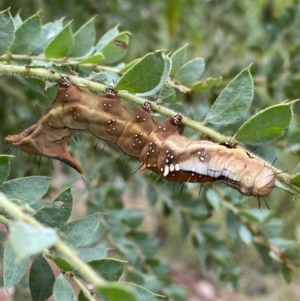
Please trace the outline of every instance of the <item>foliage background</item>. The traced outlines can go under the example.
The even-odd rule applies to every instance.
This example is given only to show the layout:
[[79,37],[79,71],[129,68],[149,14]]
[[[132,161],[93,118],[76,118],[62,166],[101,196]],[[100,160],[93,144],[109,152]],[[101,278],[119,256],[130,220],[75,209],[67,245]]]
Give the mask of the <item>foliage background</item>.
[[[194,115],[198,121],[226,84],[239,72],[253,62],[251,70],[254,77],[256,92],[251,114],[285,99],[299,98],[299,19],[300,7],[297,1],[238,0],[218,1],[179,0],[171,1],[58,1],[54,2],[34,0],[30,1],[8,1],[0,2],[0,11],[10,6],[13,17],[21,8],[21,16],[25,19],[42,9],[40,14],[44,24],[63,17],[73,21],[74,31],[93,16],[97,15],[96,22],[97,38],[119,23],[122,30],[128,30],[133,34],[125,61],[128,62],[158,48],[173,51],[189,42],[188,58],[203,57],[206,63],[206,70],[203,78],[222,75],[223,79],[222,87],[213,89],[210,93],[198,94],[192,96],[178,95],[179,100],[185,103],[186,113]],[[178,245],[180,229],[174,216],[166,217],[166,212],[158,206],[154,209],[147,206],[148,221],[146,225],[159,240],[161,255],[168,258],[173,268],[174,278],[184,286],[185,279],[179,275],[188,273],[195,285],[188,285],[188,290],[195,291],[195,287],[200,279],[207,279],[217,285],[212,274],[207,272],[188,240]],[[224,233],[220,233],[225,240],[230,250],[238,254],[237,259],[242,266],[241,289],[241,300],[265,300],[283,297],[290,300],[299,300],[299,288],[294,284],[287,286],[281,276],[278,266],[274,264],[266,268],[255,250],[230,240],[224,226]],[[5,151],[7,146],[3,144],[3,138],[20,127],[22,122],[27,125],[32,123],[41,113],[33,104],[46,105],[50,99],[33,86],[28,88],[17,80],[10,77],[1,77],[0,82],[0,122],[1,126],[0,137],[1,152]],[[89,137],[84,137],[79,145],[70,145],[73,151],[87,172],[97,163],[101,169],[97,186],[111,187],[111,194],[121,193],[125,184],[123,177],[127,182],[127,199],[130,206],[137,208],[146,206],[136,189],[137,182],[142,188],[143,176],[133,176],[125,167],[127,160],[121,161],[113,167],[112,175],[107,172],[104,162],[112,164],[118,156],[112,159],[109,151],[93,153],[93,140]],[[53,172],[49,165],[44,163],[39,167],[37,162],[32,161],[26,165],[26,156],[22,155],[12,160],[11,177],[38,174],[54,175],[57,182],[53,184],[54,190],[63,188],[77,180],[78,187],[76,191],[78,202],[97,194],[97,187],[91,185],[92,192],[90,196],[86,196],[81,181],[75,173],[62,166],[55,164]],[[286,136],[274,145],[256,151],[264,154],[267,159],[278,158],[276,164],[292,172],[299,160],[297,140],[299,107],[295,106],[295,121]],[[298,218],[299,204],[293,201],[287,193],[278,192],[267,201],[272,210],[272,216],[285,219],[282,232],[286,238],[300,239],[300,226]],[[224,214],[220,210],[212,216],[212,221],[225,220]],[[258,207],[255,198],[243,203],[244,207]],[[230,135],[238,128],[236,124],[233,128],[222,128],[222,133]],[[293,152],[286,153],[287,146],[294,142]],[[121,184],[114,189],[116,180]],[[93,210],[90,202],[89,208],[84,210]],[[296,273],[295,284],[299,277]]]

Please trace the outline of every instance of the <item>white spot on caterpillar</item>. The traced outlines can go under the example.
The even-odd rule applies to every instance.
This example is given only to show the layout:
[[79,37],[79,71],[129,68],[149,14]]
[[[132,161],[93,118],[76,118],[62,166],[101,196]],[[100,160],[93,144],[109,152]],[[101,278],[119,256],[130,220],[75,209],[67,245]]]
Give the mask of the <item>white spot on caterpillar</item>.
[[180,170],[180,165],[177,163],[175,166],[175,170],[178,171]]
[[169,173],[169,166],[167,165],[165,165],[164,173],[163,176],[166,177]]
[[167,163],[169,163],[169,160],[167,159],[164,161]]
[[175,169],[175,168],[174,164],[171,164],[170,166],[170,170],[172,173]]
[[163,172],[163,170],[165,169],[161,168],[161,172]]

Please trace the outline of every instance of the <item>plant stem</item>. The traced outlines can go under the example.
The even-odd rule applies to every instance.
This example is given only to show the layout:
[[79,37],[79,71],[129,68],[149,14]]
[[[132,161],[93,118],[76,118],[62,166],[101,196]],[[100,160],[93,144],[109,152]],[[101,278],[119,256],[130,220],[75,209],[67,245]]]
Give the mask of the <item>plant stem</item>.
[[85,296],[87,300],[92,301],[96,301],[96,300],[92,295],[89,289],[71,272],[67,272],[64,274],[67,274],[69,276],[70,280],[74,282],[75,284]]

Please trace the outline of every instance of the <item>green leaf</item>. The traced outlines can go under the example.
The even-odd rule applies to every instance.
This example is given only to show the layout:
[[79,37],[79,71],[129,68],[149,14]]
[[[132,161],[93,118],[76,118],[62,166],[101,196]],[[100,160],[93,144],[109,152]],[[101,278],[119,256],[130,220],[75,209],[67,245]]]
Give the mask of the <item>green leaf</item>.
[[57,234],[54,229],[50,228],[46,228],[38,229],[31,226],[21,221],[17,221],[11,224],[10,229],[11,234],[9,240],[17,255],[17,257],[21,259],[31,255],[34,255],[40,253],[44,250],[52,246],[57,242],[59,238]]
[[58,21],[48,23],[42,26],[42,32],[40,41],[38,46],[33,50],[33,54],[38,54],[36,55],[43,53],[50,40],[54,38],[55,34],[56,35],[62,30],[63,26],[63,21],[61,18],[60,20],[56,20]]
[[149,183],[148,182],[147,189],[147,193],[148,199],[151,205],[154,206],[156,203],[158,198],[156,188],[153,184]]
[[252,117],[240,127],[237,133],[235,134],[234,139],[242,143],[253,145],[261,145],[269,143],[279,138],[283,135],[290,124],[293,115],[292,110],[290,105],[275,105],[264,110],[260,112]]
[[115,73],[114,73],[107,71],[101,71],[103,72],[95,73],[97,72],[92,72],[88,78],[90,80],[101,83],[107,85],[113,85],[121,78]]
[[0,13],[0,56],[4,55],[8,50],[11,46],[15,37],[15,28],[13,19],[10,13],[9,9],[8,9],[1,12]]
[[269,210],[263,209],[258,209],[255,208],[251,209],[240,209],[239,211],[239,215],[243,216],[249,220],[251,222],[261,222],[263,221],[269,216],[270,212]]
[[55,255],[57,256],[53,256],[49,257],[61,270],[66,271],[73,271],[75,268],[67,259],[58,255],[59,256]]
[[102,53],[95,53],[95,54],[89,57],[78,62],[78,64],[96,64],[103,60],[104,56]]
[[14,23],[15,29],[19,28],[22,24],[23,22],[20,16],[20,10],[15,16],[13,19]]
[[107,281],[111,282],[115,282],[119,280],[123,273],[124,272],[125,262],[117,259],[109,258],[102,258],[104,259],[94,260],[87,263],[103,278]]
[[52,295],[52,291],[55,281],[55,277],[51,268],[49,264],[43,256],[39,255],[35,257],[31,266],[29,278],[29,283],[32,299],[34,301],[43,301],[47,299]]
[[253,81],[252,77],[250,73],[250,67],[247,67],[230,82],[225,88],[216,100],[205,118],[212,124],[229,124],[234,123],[244,116],[248,110],[250,106],[253,99],[254,91]]
[[45,50],[45,54],[46,58],[64,58],[68,57],[71,53],[74,45],[74,40],[70,24],[72,22],[69,22],[53,39],[48,45]]
[[192,60],[183,65],[179,71],[176,75],[176,79],[180,81],[182,84],[186,84],[194,82],[198,80],[203,73],[205,69],[205,64],[203,59],[201,58],[196,58]]
[[104,56],[104,58],[102,62],[104,64],[112,64],[118,61],[124,57],[127,51],[127,49],[129,41],[129,37],[128,32],[122,32],[117,35],[113,37],[110,41],[101,48],[97,48],[97,45],[96,47],[97,51],[101,52]]
[[172,54],[170,58],[171,58],[172,62],[172,69],[170,73],[170,76],[174,76],[180,69],[181,67],[184,63],[186,59],[186,49],[188,45],[189,44],[185,44],[185,45],[178,49]]
[[23,259],[24,260],[19,260],[16,255],[15,251],[12,247],[10,242],[8,242],[5,247],[4,251],[3,264],[4,267],[3,276],[4,287],[7,289],[19,282],[24,275],[27,269],[29,262],[30,257],[29,256]]
[[15,54],[25,54],[29,53],[36,48],[40,41],[42,29],[42,25],[39,14],[35,14],[23,22],[20,27],[16,30],[15,37],[15,38],[11,47],[10,51]]
[[53,292],[54,300],[57,301],[76,301],[77,299],[72,287],[62,274],[60,274],[57,278],[54,284]]
[[280,233],[282,229],[282,220],[278,219],[272,219],[258,226],[258,228],[263,235],[269,238],[273,237],[277,237]]
[[160,92],[159,98],[164,102],[170,103],[171,104],[175,104],[177,102],[176,91],[172,88],[168,86],[164,86],[162,90]]
[[78,301],[90,301],[90,298],[89,300],[81,290],[78,296]]
[[123,209],[122,211],[124,215],[123,216],[122,221],[127,224],[130,228],[134,228],[138,227],[141,223],[143,219],[144,215],[144,211],[139,209]]
[[64,232],[65,236],[65,240],[71,247],[76,248],[78,247],[87,241],[97,229],[99,225],[101,215],[99,214],[93,214],[95,215],[90,215],[78,220],[72,222],[65,225],[61,228],[61,231]]
[[292,270],[285,264],[281,264],[281,269],[282,275],[284,279],[287,284],[291,283],[292,277]]
[[136,64],[123,75],[118,83],[115,88],[118,90],[124,90],[135,93],[141,96],[146,96],[143,94],[155,94],[158,90],[162,88],[169,74],[170,70],[170,58],[164,57],[163,52],[159,51],[154,53],[150,53],[145,56]]
[[130,287],[132,287],[135,293],[138,298],[139,301],[149,301],[155,299],[156,297],[163,298],[164,296],[156,294],[155,294],[147,289],[145,289],[145,288],[135,284],[126,282],[122,282],[125,283]]
[[213,78],[207,78],[206,80],[195,83],[194,84],[191,89],[195,92],[208,92],[214,87],[218,87],[222,82],[222,78],[220,75],[219,77]]
[[242,241],[247,245],[249,245],[251,243],[252,239],[252,234],[246,226],[242,224],[239,229],[239,235]]
[[124,74],[126,72],[130,69],[141,60],[141,58],[137,58],[139,59],[136,59],[132,61],[127,64],[120,70],[120,74]]
[[94,46],[96,33],[95,32],[95,25],[94,18],[93,18],[86,23],[75,33],[74,38],[74,47],[70,56],[73,57],[81,57],[85,55],[90,52],[93,47]]
[[300,187],[300,173],[295,175],[291,178],[290,182],[291,184],[296,186],[299,187]]
[[40,222],[47,226],[55,228],[56,227],[60,228],[67,222],[71,214],[72,208],[72,202],[71,187],[69,187],[64,190],[55,198],[54,202],[49,204],[48,207],[44,207],[37,211],[34,216]]
[[270,251],[269,248],[262,244],[254,242],[254,245],[259,253],[262,259],[264,264],[266,267],[270,267],[272,260],[269,254]]
[[109,283],[98,286],[94,288],[97,294],[104,297],[105,298],[109,301],[140,301],[142,300],[138,299],[136,294],[135,293],[133,288],[121,283]]
[[[9,161],[12,156],[8,155],[0,155],[0,191],[2,191],[1,189],[1,185],[2,185],[4,181],[6,181],[7,178],[9,174],[10,168],[10,161]],[[1,36],[1,32],[0,34]]]
[[228,210],[226,217],[226,223],[228,232],[232,239],[234,240],[238,237],[240,225],[241,225],[241,221],[240,217],[232,212],[233,211]]
[[170,284],[172,285],[167,285],[169,286],[165,288],[164,291],[168,297],[172,300],[177,301],[185,301],[188,299],[187,296],[187,292],[182,288],[174,284]]
[[101,38],[97,44],[95,48],[98,50],[101,49],[117,36],[119,34],[119,30],[118,29],[119,25],[116,26],[104,34]]
[[108,248],[95,247],[93,248],[81,248],[77,249],[77,252],[79,252],[81,258],[86,262],[98,259],[101,259],[106,256]]
[[216,210],[218,210],[220,207],[220,201],[219,196],[214,190],[210,189],[206,192],[206,196],[208,201],[212,207]]
[[4,182],[2,186],[0,186],[0,191],[2,192],[10,199],[20,200],[24,204],[28,204],[30,205],[36,202],[43,197],[48,190],[50,184],[51,178],[47,177],[39,176],[34,176],[28,177],[19,178]]

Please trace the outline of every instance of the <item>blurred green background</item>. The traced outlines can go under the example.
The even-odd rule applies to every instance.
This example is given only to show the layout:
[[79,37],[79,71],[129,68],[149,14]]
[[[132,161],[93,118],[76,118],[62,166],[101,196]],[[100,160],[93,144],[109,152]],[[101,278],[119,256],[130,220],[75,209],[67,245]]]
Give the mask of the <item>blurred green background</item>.
[[[175,50],[188,43],[188,58],[203,57],[206,63],[204,78],[222,75],[223,79],[222,86],[204,94],[188,95],[178,94],[178,100],[184,102],[188,113],[193,112],[193,117],[199,120],[228,82],[238,73],[250,64],[255,84],[255,98],[250,115],[268,106],[290,99],[298,98],[300,94],[300,30],[300,1],[262,0],[229,0],[223,1],[183,0],[163,1],[159,0],[137,1],[115,0],[106,1],[72,0],[57,1],[26,0],[1,0],[0,11],[10,6],[13,17],[19,12],[23,20],[40,10],[40,14],[43,24],[62,18],[68,21],[73,19],[73,32],[92,17],[96,15],[96,30],[98,38],[114,26],[120,23],[120,29],[130,31],[132,35],[127,55],[124,61],[128,62],[149,52],[159,49]],[[300,300],[299,274],[295,273],[295,278],[292,284],[286,285],[276,265],[265,268],[253,247],[236,247],[228,241],[229,248],[238,254],[239,261],[242,265],[241,292],[233,293],[224,288],[215,293],[221,297],[210,300]],[[7,146],[2,142],[5,136],[29,125],[39,118],[40,110],[34,104],[44,107],[49,101],[49,97],[37,88],[25,86],[18,79],[0,77],[0,84],[0,142],[1,152],[6,152]],[[209,283],[214,282],[212,273],[207,274],[205,269],[200,263],[196,252],[187,241],[185,247],[178,247],[179,234],[174,217],[167,218],[159,212],[152,212],[156,218],[153,232],[163,241],[162,253],[175,267],[174,278],[178,283],[192,292],[190,300],[200,300],[201,296],[197,295],[197,288],[202,282],[198,279],[206,279]],[[284,138],[276,142],[272,146],[256,150],[270,161],[277,158],[276,166],[292,172],[298,163],[300,147],[299,118],[299,106],[295,105],[295,121]],[[273,215],[284,220],[283,232],[285,237],[300,240],[299,202],[293,202],[288,194],[281,191],[267,201],[273,211]],[[93,152],[92,138],[86,137],[77,145],[70,146],[74,153],[86,170],[106,160],[113,161],[110,154]],[[38,174],[54,174],[49,164],[42,163],[40,167],[33,159],[26,165],[27,155],[19,156],[13,160],[11,177]],[[115,166],[112,173],[120,173],[129,182],[128,186],[133,185],[130,181],[131,174],[124,168],[126,163],[121,163],[121,167]],[[104,169],[100,185],[108,185],[114,181]],[[64,173],[69,173],[67,182],[70,183],[79,177],[67,168],[61,167]],[[231,136],[239,125],[218,130]],[[213,219],[218,221],[224,218],[219,210]],[[252,199],[249,206],[256,207],[258,202]],[[142,175],[137,182],[144,181]],[[98,162],[100,155],[103,161]]]

